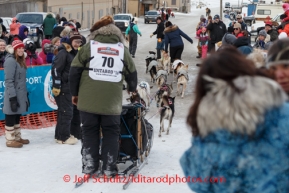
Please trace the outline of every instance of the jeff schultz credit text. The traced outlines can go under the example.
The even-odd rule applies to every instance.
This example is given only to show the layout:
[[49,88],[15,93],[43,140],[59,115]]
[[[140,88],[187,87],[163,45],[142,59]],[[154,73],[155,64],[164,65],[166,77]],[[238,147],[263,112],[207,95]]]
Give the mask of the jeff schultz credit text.
[[70,175],[64,175],[63,178],[64,182],[71,182],[75,183],[80,182],[89,183],[87,182],[98,183],[125,183],[129,182],[136,183],[165,183],[170,185],[174,183],[225,183],[226,179],[223,177],[212,177],[214,176],[206,177],[194,177],[190,176],[186,177],[178,176],[177,174],[173,176],[165,175],[166,176],[153,177],[141,175],[140,174],[136,176],[119,176],[117,175],[112,178],[109,178],[104,175],[103,177],[100,177],[96,175],[93,175],[89,177],[87,176],[82,176],[74,175],[72,180]]

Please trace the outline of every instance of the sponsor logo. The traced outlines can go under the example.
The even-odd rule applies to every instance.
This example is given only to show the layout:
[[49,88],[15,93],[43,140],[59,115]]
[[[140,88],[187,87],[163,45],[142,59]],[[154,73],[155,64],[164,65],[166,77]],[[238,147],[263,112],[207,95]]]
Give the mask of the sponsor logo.
[[44,98],[46,103],[49,107],[53,109],[57,109],[58,108],[56,104],[56,102],[53,96],[52,91],[52,83],[51,70],[49,70],[46,76],[44,83]]
[[116,49],[109,47],[101,47],[99,48],[98,48],[97,52],[101,54],[111,55],[114,56],[118,56],[119,55],[119,51]]

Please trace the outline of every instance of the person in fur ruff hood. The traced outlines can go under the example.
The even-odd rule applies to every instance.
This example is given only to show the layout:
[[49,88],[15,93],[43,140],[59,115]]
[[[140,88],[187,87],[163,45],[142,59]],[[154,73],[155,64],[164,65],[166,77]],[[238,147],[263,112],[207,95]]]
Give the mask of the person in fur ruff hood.
[[[100,172],[104,172],[105,176],[113,176],[117,174],[117,161],[119,145],[120,125],[120,115],[122,110],[123,80],[127,81],[127,88],[129,92],[135,92],[137,85],[137,74],[135,65],[130,55],[128,48],[124,46],[124,38],[119,28],[114,23],[112,16],[103,16],[100,20],[96,22],[90,30],[90,34],[85,45],[81,48],[72,63],[70,71],[70,90],[73,97],[72,102],[79,108],[82,124],[82,152],[83,168],[82,172],[88,175],[92,175],[98,170],[100,158],[102,159],[103,165]],[[99,137],[100,127],[101,126],[103,135],[102,144],[102,156],[99,155],[99,147],[100,141]]]
[[170,45],[170,52],[171,62],[173,62],[175,60],[179,59],[181,60],[182,53],[184,48],[184,44],[182,40],[182,36],[183,37],[192,44],[193,44],[193,40],[186,34],[175,25],[174,25],[169,21],[168,20],[165,24],[165,28],[166,27],[164,31],[165,37],[165,52],[168,53],[168,48]]
[[242,192],[247,193],[260,192],[264,193],[281,192],[289,192],[289,154],[288,150],[289,146],[289,105],[286,101],[288,99],[286,94],[279,85],[273,80],[261,75],[252,62],[246,59],[240,54],[236,48],[230,47],[226,47],[213,54],[204,61],[198,74],[195,92],[196,94],[194,103],[190,109],[187,119],[187,122],[192,129],[192,145],[182,156],[180,162],[186,177],[193,176],[199,177],[197,180],[192,178],[188,184],[195,193],[223,193]]

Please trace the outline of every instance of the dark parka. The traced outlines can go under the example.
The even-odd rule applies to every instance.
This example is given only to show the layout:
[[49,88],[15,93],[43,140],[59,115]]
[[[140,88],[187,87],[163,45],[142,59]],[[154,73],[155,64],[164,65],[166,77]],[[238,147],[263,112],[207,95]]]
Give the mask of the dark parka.
[[164,38],[164,31],[165,27],[163,22],[160,22],[157,26],[157,28],[155,32],[152,33],[155,35],[157,35],[156,39],[157,38],[165,39]]
[[[89,67],[89,59],[91,56],[90,42],[89,42],[81,48],[72,63],[70,73],[70,84],[71,92],[72,96],[78,96],[78,101],[77,106],[80,111],[96,114],[105,115],[120,115],[122,110],[123,82],[124,78],[127,81],[128,90],[132,92],[136,90],[137,82],[137,74],[136,70],[135,65],[129,53],[128,48],[124,47],[124,61],[127,66],[127,69],[124,65],[122,73],[123,75],[122,81],[114,83],[114,82],[99,81],[91,79],[89,75],[89,70],[84,70],[83,67]],[[113,24],[109,24],[94,30],[93,30],[89,36],[89,41],[94,40],[103,43],[109,43],[114,44],[120,42],[124,42],[123,36],[120,30]]]
[[58,47],[58,52],[55,57],[52,67],[51,74],[52,72],[53,86],[53,87],[62,89],[61,90],[61,92],[68,93],[70,93],[69,82],[69,73],[71,64],[74,58],[77,53],[77,51],[74,51],[70,45],[66,43],[61,43],[63,44]]
[[220,41],[222,41],[223,36],[224,36],[227,31],[226,26],[222,21],[217,22],[219,23],[211,23],[207,26],[207,30],[211,31],[210,32],[210,37],[211,43],[216,43]]
[[55,24],[57,24],[57,22],[55,18],[50,14],[47,14],[46,18],[45,18],[43,23],[44,33],[46,35],[52,35],[52,31]]
[[[5,85],[3,113],[9,115],[22,114],[28,111],[29,103],[27,95],[26,80],[26,68],[20,66],[20,65],[16,60],[12,54],[12,53],[13,47],[12,50],[8,49],[6,50],[9,51],[5,59],[4,66]],[[19,104],[19,108],[18,106],[17,112],[12,112],[9,99],[13,97],[17,97],[17,101]]]
[[271,35],[270,36],[270,41],[272,41],[272,42],[276,40],[278,40],[278,38],[279,34],[277,30],[273,29],[269,30],[268,30],[267,34]]

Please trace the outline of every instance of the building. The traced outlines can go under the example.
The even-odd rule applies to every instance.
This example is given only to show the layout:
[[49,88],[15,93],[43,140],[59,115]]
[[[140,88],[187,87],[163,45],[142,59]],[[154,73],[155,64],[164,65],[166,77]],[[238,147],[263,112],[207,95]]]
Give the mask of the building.
[[60,14],[60,17],[65,17],[69,20],[70,19],[75,19],[81,23],[83,29],[84,28],[91,28],[91,26],[103,16],[106,15],[110,15],[118,13],[127,12],[127,0],[60,0],[62,1],[56,0],[48,0],[47,6],[49,12],[52,12],[56,14]]
[[1,17],[14,17],[20,12],[41,12],[46,11],[47,6],[46,5],[46,1],[40,0],[0,0],[0,9]]

